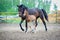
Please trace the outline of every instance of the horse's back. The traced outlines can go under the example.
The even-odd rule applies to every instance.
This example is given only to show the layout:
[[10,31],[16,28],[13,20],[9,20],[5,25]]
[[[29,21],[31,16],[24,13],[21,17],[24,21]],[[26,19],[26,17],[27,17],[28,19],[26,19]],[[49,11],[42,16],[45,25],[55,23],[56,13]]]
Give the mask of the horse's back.
[[35,14],[37,10],[34,8],[32,9],[28,9],[29,14],[31,15]]
[[34,8],[32,9],[28,9],[29,14],[32,15],[36,14],[36,12],[41,13],[42,11],[42,10],[38,8]]

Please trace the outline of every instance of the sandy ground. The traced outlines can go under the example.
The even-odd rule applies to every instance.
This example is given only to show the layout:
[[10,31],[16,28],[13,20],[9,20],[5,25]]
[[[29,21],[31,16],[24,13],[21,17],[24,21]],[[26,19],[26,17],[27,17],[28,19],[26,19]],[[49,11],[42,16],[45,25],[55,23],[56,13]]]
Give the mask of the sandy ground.
[[[36,30],[34,34],[33,32],[32,34],[31,29],[30,30],[29,28],[27,33],[21,31],[20,26],[19,28],[19,24],[0,24],[0,40],[60,40],[60,24],[47,24],[48,31],[46,33],[45,28],[43,24],[40,24],[38,25]],[[24,29],[26,28],[24,27],[23,27]],[[23,24],[23,26],[24,26],[24,25]]]

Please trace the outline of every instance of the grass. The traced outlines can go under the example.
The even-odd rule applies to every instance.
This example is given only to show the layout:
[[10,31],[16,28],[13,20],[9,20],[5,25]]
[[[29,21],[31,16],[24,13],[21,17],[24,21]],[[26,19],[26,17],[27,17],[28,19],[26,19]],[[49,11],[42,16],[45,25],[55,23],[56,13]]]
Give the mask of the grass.
[[15,15],[19,13],[17,12],[0,12],[0,15],[4,16],[9,15]]
[[19,18],[10,18],[6,20],[8,24],[9,23],[18,23],[22,20]]
[[6,18],[8,19],[5,18],[4,20],[0,20],[1,23],[19,23],[21,20],[19,17],[17,18]]

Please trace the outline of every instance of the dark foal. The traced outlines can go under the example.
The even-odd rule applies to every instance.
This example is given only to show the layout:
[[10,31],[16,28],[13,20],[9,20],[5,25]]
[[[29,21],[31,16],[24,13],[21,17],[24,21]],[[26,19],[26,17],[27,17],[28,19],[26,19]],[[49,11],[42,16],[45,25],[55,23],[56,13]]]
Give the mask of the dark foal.
[[30,9],[24,5],[22,4],[17,6],[18,8],[19,13],[19,17],[21,17],[20,27],[23,32],[25,30],[23,29],[21,24],[22,24],[25,19],[25,24],[26,22],[25,26],[26,24],[25,28],[26,26],[26,31],[25,31],[26,33],[28,28],[27,25],[27,20],[25,15],[24,17],[24,12],[26,9],[29,15],[34,15],[36,17],[35,24],[36,24],[35,27],[37,27],[37,20],[39,17],[42,21],[45,27],[46,32],[47,31],[46,22],[44,20],[44,16],[45,18],[48,22],[48,16],[45,10],[43,9],[36,8]]

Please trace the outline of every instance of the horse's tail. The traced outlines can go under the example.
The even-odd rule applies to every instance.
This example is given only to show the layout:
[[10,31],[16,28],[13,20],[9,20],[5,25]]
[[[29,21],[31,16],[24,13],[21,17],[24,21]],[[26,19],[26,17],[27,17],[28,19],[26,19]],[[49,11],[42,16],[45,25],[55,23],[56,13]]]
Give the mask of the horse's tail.
[[45,10],[43,8],[42,10],[45,18],[48,22],[48,16]]

